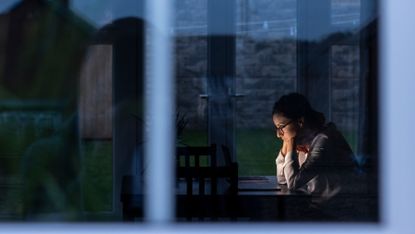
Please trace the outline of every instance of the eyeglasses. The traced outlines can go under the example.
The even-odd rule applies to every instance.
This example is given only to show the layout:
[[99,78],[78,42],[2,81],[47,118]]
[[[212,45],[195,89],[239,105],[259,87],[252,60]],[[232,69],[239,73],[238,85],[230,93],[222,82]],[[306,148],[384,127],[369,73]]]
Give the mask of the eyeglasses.
[[279,127],[276,127],[275,130],[276,133],[284,133],[283,129],[291,123],[294,121],[292,120],[284,124]]

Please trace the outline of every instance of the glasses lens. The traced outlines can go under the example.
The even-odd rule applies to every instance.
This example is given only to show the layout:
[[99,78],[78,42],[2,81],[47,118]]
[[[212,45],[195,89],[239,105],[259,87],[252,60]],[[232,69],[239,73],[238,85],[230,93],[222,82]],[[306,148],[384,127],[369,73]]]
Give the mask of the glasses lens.
[[275,127],[275,134],[278,138],[278,134],[280,135],[284,134],[284,133],[283,129],[291,123],[293,121],[290,121],[284,124],[279,127]]

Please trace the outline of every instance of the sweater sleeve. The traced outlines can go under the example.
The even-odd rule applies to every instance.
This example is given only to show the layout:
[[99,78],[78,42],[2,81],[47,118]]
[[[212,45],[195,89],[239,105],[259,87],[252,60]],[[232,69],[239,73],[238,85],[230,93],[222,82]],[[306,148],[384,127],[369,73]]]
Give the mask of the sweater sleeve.
[[276,174],[277,182],[280,184],[286,184],[286,181],[284,173],[284,162],[285,160],[283,155],[282,155],[280,151],[276,159]]
[[299,165],[297,153],[294,151],[290,152],[288,152],[285,157],[285,161],[283,167],[285,177],[287,184],[288,189],[293,189],[294,187],[295,180],[298,173],[300,167]]
[[308,154],[307,159],[301,167],[301,168],[293,162],[294,163],[287,163],[289,158],[287,158],[288,154],[287,153],[286,160],[286,164],[284,168],[284,171],[286,175],[285,177],[290,179],[287,183],[289,189],[297,189],[303,186],[320,173],[321,173],[321,169],[325,167],[324,156],[328,150],[328,140],[326,136],[319,136]]
[[276,160],[277,170],[277,180],[279,184],[287,184],[287,186],[290,190],[292,187],[292,185],[296,175],[299,169],[299,165],[297,157],[297,154],[294,152],[288,152],[286,156],[284,157],[279,151],[279,154]]

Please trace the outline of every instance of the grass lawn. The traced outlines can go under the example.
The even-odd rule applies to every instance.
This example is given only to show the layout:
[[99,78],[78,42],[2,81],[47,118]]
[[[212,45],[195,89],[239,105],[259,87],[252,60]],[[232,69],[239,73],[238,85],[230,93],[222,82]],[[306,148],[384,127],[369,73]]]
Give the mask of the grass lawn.
[[112,141],[83,141],[84,165],[84,173],[82,181],[82,185],[84,193],[84,207],[86,212],[93,212],[112,211]]
[[273,129],[242,129],[237,131],[236,137],[237,147],[236,151],[237,153],[237,158],[239,165],[240,176],[274,175],[275,175],[276,171],[275,164],[275,159],[279,150],[281,146],[281,141],[276,138],[274,134]]
[[[236,134],[237,150],[237,158],[239,166],[239,176],[245,176],[270,175],[275,175],[275,161],[276,153],[280,147],[280,143],[274,136],[272,129],[245,129],[241,130],[238,130]],[[192,146],[199,146],[206,145],[208,141],[207,134],[205,131],[195,130],[186,130],[180,142],[182,144]]]

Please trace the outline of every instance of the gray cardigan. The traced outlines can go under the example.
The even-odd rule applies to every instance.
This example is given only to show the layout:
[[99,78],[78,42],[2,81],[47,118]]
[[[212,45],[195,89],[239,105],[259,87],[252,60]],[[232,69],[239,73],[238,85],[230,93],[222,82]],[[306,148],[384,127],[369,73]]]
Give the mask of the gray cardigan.
[[[330,199],[339,193],[351,191],[350,185],[353,179],[355,164],[353,160],[353,153],[349,145],[333,123],[328,123],[325,128],[314,137],[311,143],[309,152],[305,155],[298,155],[297,152],[288,152],[285,158],[280,152],[276,159],[277,173],[277,181],[281,184],[286,184],[290,190],[303,190],[313,195],[313,202],[318,203],[322,203]],[[305,157],[301,160],[298,158]]]

